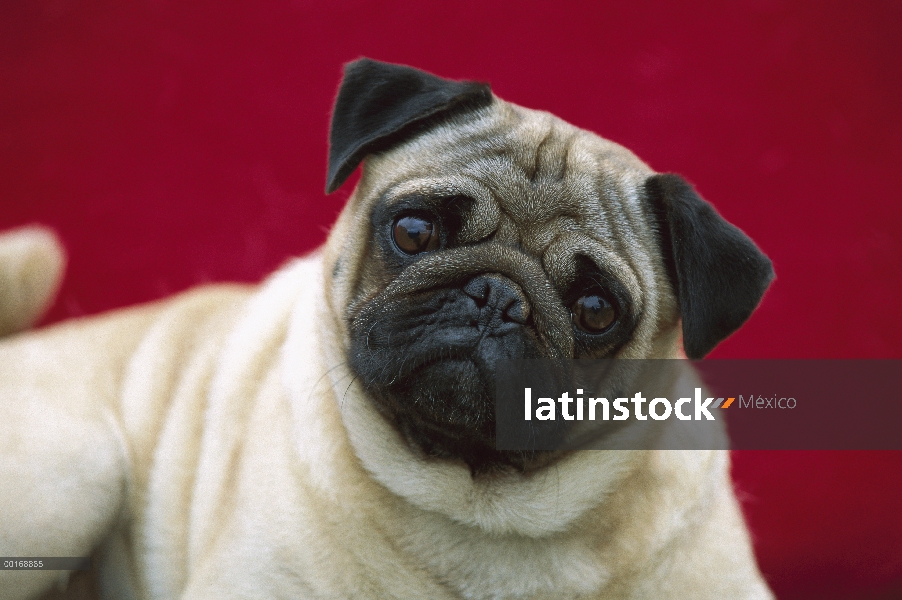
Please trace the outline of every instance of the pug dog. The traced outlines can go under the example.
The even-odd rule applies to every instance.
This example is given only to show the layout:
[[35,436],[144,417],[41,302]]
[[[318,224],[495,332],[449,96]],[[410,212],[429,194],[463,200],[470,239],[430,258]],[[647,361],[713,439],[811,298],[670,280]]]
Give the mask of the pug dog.
[[[163,301],[7,337],[0,345],[0,551],[3,557],[92,557],[91,571],[0,570],[0,598],[222,599],[226,598],[595,599],[761,599],[773,597],[759,571],[731,483],[727,451],[606,450],[519,453],[496,449],[491,386],[500,360],[522,358],[701,358],[748,319],[774,276],[771,264],[748,237],[726,221],[679,176],[655,173],[627,149],[550,115],[502,101],[484,83],[449,81],[412,68],[362,59],[347,65],[331,121],[327,192],[336,190],[362,162],[362,176],[322,249],[285,266],[260,286],[213,285]],[[7,283],[0,315],[8,330],[23,328],[48,301],[62,258],[46,235],[33,232],[0,239],[0,270]]]

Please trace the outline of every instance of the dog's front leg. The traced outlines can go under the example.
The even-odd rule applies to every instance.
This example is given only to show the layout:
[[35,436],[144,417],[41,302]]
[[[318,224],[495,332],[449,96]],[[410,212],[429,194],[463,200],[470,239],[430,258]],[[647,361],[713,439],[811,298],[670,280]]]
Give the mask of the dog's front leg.
[[[126,452],[110,407],[111,382],[97,381],[99,349],[75,327],[65,328],[0,340],[0,557],[87,557],[119,519],[125,501],[128,475]],[[0,570],[0,600],[32,598],[66,578],[65,572],[49,570]]]

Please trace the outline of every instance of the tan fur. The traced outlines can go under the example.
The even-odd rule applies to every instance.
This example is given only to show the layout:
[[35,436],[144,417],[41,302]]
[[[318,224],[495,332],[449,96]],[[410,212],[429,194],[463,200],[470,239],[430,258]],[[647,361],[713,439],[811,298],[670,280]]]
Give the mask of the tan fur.
[[64,251],[52,232],[44,228],[34,226],[17,229],[0,237],[0,336],[24,330],[35,323],[54,298],[60,282],[65,263]]
[[[481,206],[465,234],[477,241],[494,232],[500,258],[556,277],[568,269],[561,247],[580,243],[631,282],[644,316],[622,356],[679,356],[678,312],[635,190],[650,170],[625,149],[551,117],[498,101],[478,118],[446,124],[384,154],[368,158],[362,179],[322,251],[287,264],[259,288],[214,285],[157,304],[68,323],[0,341],[0,556],[78,556],[96,552],[96,588],[103,597],[121,599],[214,598],[655,598],[771,598],[755,563],[728,474],[726,451],[586,451],[572,453],[545,470],[473,478],[465,465],[420,457],[376,410],[346,364],[349,318],[389,287],[415,284],[386,281],[370,260],[369,213],[374,205],[413,191],[467,193]],[[58,583],[55,572],[0,571],[0,599],[39,597]],[[605,233],[590,240],[579,233],[588,229]],[[17,259],[2,258],[0,273]]]

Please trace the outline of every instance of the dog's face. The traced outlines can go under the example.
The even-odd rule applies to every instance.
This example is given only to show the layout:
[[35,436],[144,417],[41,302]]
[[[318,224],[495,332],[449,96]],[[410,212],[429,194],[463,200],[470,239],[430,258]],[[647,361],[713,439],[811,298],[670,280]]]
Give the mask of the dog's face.
[[545,114],[495,99],[484,85],[446,81],[412,69],[363,60],[348,66],[333,118],[329,189],[337,187],[366,155],[363,177],[329,240],[332,295],[340,313],[349,364],[381,412],[416,449],[430,456],[465,460],[474,471],[507,464],[525,470],[543,463],[543,457],[494,450],[494,377],[498,360],[522,358],[671,358],[679,353],[680,334],[689,357],[701,357],[748,318],[772,278],[770,263],[742,233],[721,219],[680,177],[656,174],[625,148]]

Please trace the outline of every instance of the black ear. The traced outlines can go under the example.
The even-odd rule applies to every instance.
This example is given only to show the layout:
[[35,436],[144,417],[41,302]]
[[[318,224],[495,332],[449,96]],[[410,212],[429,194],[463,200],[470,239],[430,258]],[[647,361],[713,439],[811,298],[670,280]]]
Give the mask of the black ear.
[[658,174],[647,179],[645,185],[647,196],[658,225],[664,257],[673,287],[677,294],[682,318],[684,350],[690,359],[702,358],[746,321],[757,306],[774,276],[771,262],[743,232],[723,219],[710,204],[703,200],[685,180],[675,174]]
[[426,127],[436,119],[490,104],[493,99],[488,84],[465,81],[460,82],[443,79],[410,67],[385,63],[363,58],[346,65],[344,76],[334,107],[331,126],[328,170],[326,194],[336,190],[350,175],[367,154],[383,150]]

